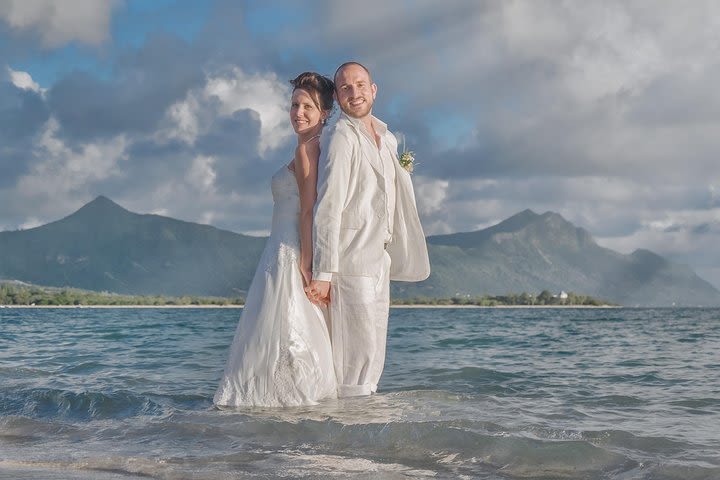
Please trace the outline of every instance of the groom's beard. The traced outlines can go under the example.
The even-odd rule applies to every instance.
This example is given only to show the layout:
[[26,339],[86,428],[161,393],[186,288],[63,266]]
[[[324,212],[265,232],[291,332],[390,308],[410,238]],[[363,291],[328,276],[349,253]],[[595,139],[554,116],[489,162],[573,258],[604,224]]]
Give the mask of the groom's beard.
[[[342,111],[349,116],[355,118],[363,118],[371,112],[374,101],[371,97],[368,101],[368,97],[359,97],[351,99],[352,100],[340,105]],[[357,102],[361,102],[355,106],[351,105]]]

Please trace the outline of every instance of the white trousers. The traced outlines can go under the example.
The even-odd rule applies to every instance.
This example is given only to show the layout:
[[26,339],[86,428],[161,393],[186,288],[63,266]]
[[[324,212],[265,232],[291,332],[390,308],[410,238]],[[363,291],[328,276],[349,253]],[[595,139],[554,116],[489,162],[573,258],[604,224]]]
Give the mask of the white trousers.
[[375,392],[384,367],[389,309],[389,282],[390,256],[385,252],[383,264],[379,267],[378,277],[334,275],[331,287],[331,300],[329,309],[334,367],[338,382],[338,397],[344,397],[368,395]]

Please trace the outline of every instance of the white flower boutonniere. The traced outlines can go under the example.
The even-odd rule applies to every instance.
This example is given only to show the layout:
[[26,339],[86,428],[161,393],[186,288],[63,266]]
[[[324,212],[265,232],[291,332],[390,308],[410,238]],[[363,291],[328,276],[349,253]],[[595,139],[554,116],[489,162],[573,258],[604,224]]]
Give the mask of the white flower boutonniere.
[[399,163],[404,169],[410,173],[413,173],[415,161],[414,152],[410,151],[403,151],[399,157]]
[[402,167],[407,171],[412,174],[414,170],[415,164],[415,155],[413,151],[407,151],[405,143],[405,136],[406,135],[402,134],[402,152],[399,157],[399,162]]

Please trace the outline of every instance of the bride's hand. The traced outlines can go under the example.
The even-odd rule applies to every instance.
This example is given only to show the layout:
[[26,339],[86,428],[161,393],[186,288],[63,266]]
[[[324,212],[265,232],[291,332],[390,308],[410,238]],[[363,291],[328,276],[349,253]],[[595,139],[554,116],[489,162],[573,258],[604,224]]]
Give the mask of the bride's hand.
[[330,282],[326,281],[312,280],[309,286],[305,288],[306,294],[311,302],[321,306],[327,306],[330,302]]

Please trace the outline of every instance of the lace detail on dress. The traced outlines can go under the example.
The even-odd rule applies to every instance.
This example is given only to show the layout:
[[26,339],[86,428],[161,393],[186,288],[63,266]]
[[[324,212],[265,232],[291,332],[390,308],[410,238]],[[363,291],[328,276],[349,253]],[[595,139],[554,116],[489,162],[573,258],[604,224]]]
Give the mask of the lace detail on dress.
[[271,273],[276,271],[280,268],[293,268],[299,270],[299,246],[295,244],[281,243],[276,246],[269,245],[264,253],[258,266],[258,268],[267,273]]
[[284,344],[280,346],[280,353],[275,367],[275,371],[272,384],[275,395],[278,399],[285,399],[286,404],[288,399],[292,399],[295,395],[294,390],[293,359],[288,345]]

